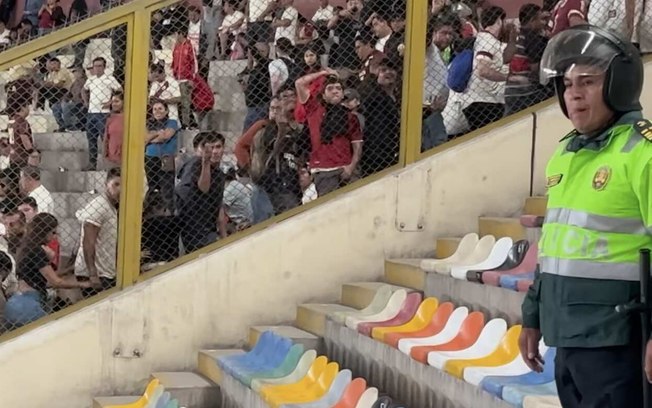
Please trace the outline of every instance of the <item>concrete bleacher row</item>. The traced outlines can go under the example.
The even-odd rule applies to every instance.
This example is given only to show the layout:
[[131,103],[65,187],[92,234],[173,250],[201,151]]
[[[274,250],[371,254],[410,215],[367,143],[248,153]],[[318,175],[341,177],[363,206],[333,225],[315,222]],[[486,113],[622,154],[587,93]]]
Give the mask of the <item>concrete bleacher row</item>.
[[[423,259],[387,259],[384,282],[344,283],[339,304],[298,304],[295,321],[291,325],[255,326],[250,328],[248,344],[252,351],[248,355],[254,356],[263,333],[272,332],[291,340],[294,345],[277,345],[274,358],[261,358],[260,363],[267,375],[288,374],[288,359],[299,362],[299,343],[303,350],[313,349],[350,371],[352,376],[364,377],[366,384],[389,394],[411,407],[560,407],[553,381],[554,348],[540,347],[546,362],[544,373],[531,373],[522,360],[516,344],[520,330],[520,307],[524,293],[425,271],[419,267]],[[153,374],[183,406],[200,408],[212,406],[237,407],[267,406],[259,394],[263,382],[253,377],[247,364],[244,370],[227,368],[225,363],[235,355],[244,356],[242,349],[220,348],[199,350],[196,372],[166,372]],[[522,239],[534,231],[526,231],[520,223],[520,217],[498,219],[480,217],[480,236],[494,236],[498,242],[502,238]],[[446,258],[458,251],[463,238],[438,238],[436,252],[438,258]],[[523,213],[539,216],[545,211],[545,199],[538,197],[527,198]],[[95,407],[106,407],[118,401],[131,402],[139,397],[105,397],[95,399]],[[339,381],[350,384],[348,373]],[[331,389],[322,385],[322,392]]]

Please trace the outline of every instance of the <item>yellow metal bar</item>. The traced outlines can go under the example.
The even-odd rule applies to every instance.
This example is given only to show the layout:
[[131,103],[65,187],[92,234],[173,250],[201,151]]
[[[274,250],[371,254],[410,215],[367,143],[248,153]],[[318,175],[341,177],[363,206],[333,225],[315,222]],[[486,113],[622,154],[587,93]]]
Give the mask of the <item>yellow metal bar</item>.
[[401,128],[400,140],[401,144],[400,155],[400,163],[406,165],[415,162],[420,155],[424,74],[425,64],[426,39],[428,12],[428,2],[412,0],[407,2],[406,32],[402,97]]
[[150,13],[144,9],[135,12],[128,24],[126,66],[126,79],[124,100],[125,104],[125,140],[122,153],[121,192],[118,249],[118,283],[122,288],[133,285],[138,277],[140,269],[140,258],[144,169],[144,140],[142,136],[146,130],[147,84],[149,43],[150,39]]

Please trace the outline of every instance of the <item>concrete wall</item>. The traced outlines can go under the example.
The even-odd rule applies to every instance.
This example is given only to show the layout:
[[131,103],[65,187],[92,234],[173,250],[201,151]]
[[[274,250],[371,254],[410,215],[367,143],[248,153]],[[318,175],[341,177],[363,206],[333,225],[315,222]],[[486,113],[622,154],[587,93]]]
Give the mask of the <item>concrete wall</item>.
[[[435,237],[457,235],[477,229],[477,215],[512,215],[518,213],[530,189],[530,158],[534,148],[535,192],[543,191],[542,169],[553,148],[570,127],[555,105],[536,112],[537,127],[530,115],[428,158],[412,166],[194,261],[87,308],[0,345],[0,407],[63,408],[90,406],[92,395],[136,392],[141,390],[149,373],[154,370],[194,369],[197,349],[243,342],[249,325],[292,321],[297,303],[309,301],[336,301],[343,282],[380,279],[385,257],[422,256],[431,252]],[[533,129],[536,133],[536,144],[531,143]],[[134,350],[141,352],[141,357],[133,358]]]

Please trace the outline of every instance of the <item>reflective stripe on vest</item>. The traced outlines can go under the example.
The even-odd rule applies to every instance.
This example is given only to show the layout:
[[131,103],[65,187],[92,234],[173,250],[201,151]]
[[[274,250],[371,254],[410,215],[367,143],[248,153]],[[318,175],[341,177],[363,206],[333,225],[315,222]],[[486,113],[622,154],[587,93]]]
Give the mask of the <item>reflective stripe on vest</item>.
[[622,263],[598,262],[583,260],[562,259],[553,257],[544,257],[539,258],[541,273],[551,274],[570,277],[619,280],[634,281],[639,281],[639,268],[637,263]]
[[554,223],[577,227],[599,232],[639,235],[648,235],[652,233],[647,229],[640,218],[620,218],[604,216],[566,208],[551,208],[546,211],[545,223]]

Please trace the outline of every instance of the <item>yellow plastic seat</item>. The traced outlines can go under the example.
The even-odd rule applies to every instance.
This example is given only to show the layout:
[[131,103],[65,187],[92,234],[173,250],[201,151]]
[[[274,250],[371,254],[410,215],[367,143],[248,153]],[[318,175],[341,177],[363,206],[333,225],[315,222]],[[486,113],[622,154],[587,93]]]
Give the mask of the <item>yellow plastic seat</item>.
[[265,401],[273,408],[278,408],[284,404],[299,404],[313,402],[323,397],[328,391],[332,385],[339,371],[339,365],[334,362],[329,363],[321,374],[316,382],[307,388],[302,390],[288,391],[281,393],[271,395],[269,400]]
[[318,356],[313,362],[306,375],[297,382],[289,384],[271,385],[266,385],[261,388],[259,393],[263,400],[268,400],[273,395],[277,395],[289,392],[300,392],[308,388],[312,385],[316,383],[319,377],[325,369],[328,363],[327,357],[323,356]]
[[150,381],[147,386],[145,390],[143,395],[136,401],[132,403],[128,404],[120,405],[112,405],[105,408],[145,408],[154,395],[155,391],[160,384],[159,380],[155,378]]
[[385,335],[389,333],[409,333],[418,331],[424,329],[428,324],[432,318],[438,307],[439,303],[438,299],[434,297],[429,297],[422,302],[413,318],[408,322],[402,325],[390,327],[376,327],[372,329],[372,338],[373,338],[379,341],[384,341]]
[[523,408],[562,408],[562,406],[558,396],[544,396],[526,395],[523,401]]
[[459,378],[463,378],[464,369],[468,367],[493,367],[503,365],[508,363],[515,359],[519,354],[518,341],[522,326],[516,325],[510,328],[505,335],[496,349],[488,355],[480,358],[472,359],[456,359],[447,361],[443,368],[446,372]]

